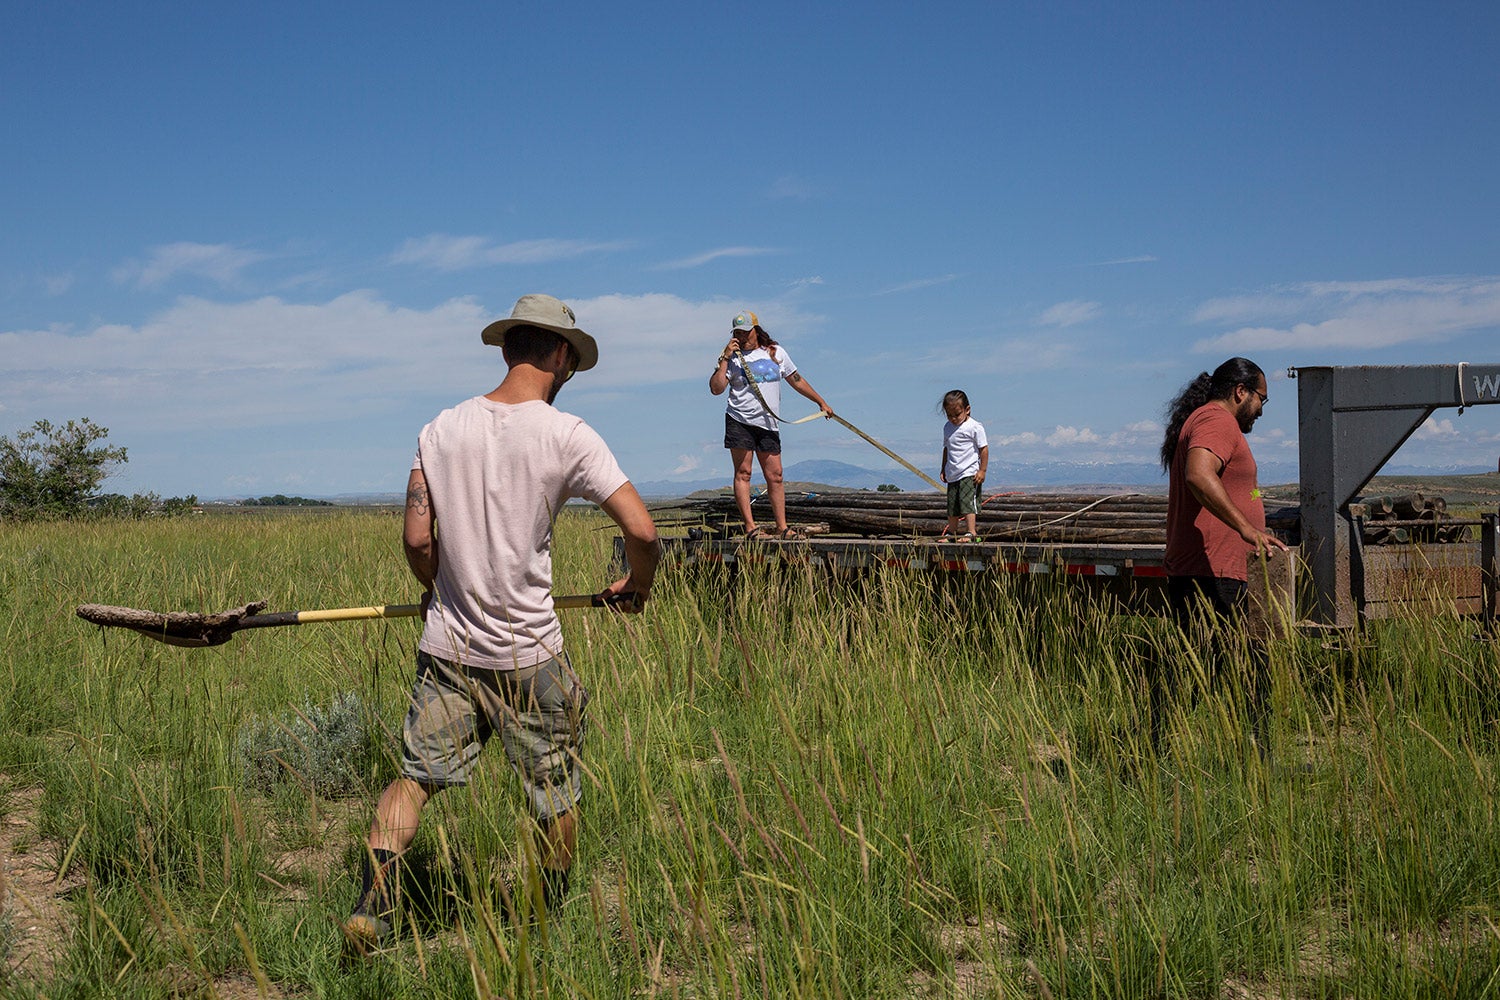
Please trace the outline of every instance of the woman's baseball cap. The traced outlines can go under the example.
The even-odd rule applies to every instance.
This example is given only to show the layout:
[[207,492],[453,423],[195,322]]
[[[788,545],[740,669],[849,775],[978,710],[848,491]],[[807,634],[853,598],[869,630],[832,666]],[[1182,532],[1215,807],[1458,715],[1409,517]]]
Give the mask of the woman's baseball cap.
[[546,294],[527,294],[518,299],[509,318],[493,322],[484,328],[481,339],[485,345],[503,346],[506,332],[517,326],[532,326],[553,332],[565,339],[579,354],[578,372],[594,368],[598,360],[598,348],[594,338],[577,327],[573,311],[559,299]]
[[758,326],[758,316],[753,312],[747,310],[736,315],[733,321],[732,328],[733,331],[748,331]]

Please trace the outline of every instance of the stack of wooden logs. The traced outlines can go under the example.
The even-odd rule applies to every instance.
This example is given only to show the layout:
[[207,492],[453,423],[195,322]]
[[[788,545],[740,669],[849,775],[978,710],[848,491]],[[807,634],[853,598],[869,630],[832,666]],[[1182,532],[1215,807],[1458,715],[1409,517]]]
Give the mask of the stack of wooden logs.
[[1447,524],[1447,502],[1441,497],[1426,497],[1419,493],[1392,496],[1365,496],[1350,504],[1350,517],[1364,517],[1363,539],[1366,545],[1400,544],[1412,542],[1464,542],[1473,539],[1469,524]]
[[[1050,493],[1024,494],[998,493],[984,497],[977,520],[977,534],[986,542],[1108,543],[1154,545],[1165,544],[1166,496],[1136,493],[1106,494],[1072,494]],[[825,526],[827,533],[868,537],[938,537],[947,525],[945,495],[933,493],[889,493],[843,492],[823,494],[789,494],[785,503],[790,524]],[[701,512],[706,522],[734,527],[739,519],[731,497],[689,501],[684,507]],[[756,515],[759,522],[769,521],[769,511]],[[757,498],[756,509],[766,502]]]
[[[977,519],[978,535],[987,542],[1165,545],[1167,500],[1162,494],[1126,493],[1115,494],[997,493],[984,496]],[[934,493],[874,493],[861,491],[818,494],[787,494],[787,520],[812,534],[824,533],[865,537],[938,537],[947,525],[945,495]],[[1365,544],[1380,545],[1420,542],[1465,542],[1474,536],[1468,523],[1449,523],[1444,498],[1413,495],[1362,497],[1350,506],[1351,516],[1365,517]],[[688,500],[675,507],[726,535],[737,531],[740,519],[731,496]],[[1276,506],[1267,502],[1267,526],[1290,544],[1300,544],[1300,511],[1296,505]],[[759,523],[771,521],[762,496],[754,500]]]

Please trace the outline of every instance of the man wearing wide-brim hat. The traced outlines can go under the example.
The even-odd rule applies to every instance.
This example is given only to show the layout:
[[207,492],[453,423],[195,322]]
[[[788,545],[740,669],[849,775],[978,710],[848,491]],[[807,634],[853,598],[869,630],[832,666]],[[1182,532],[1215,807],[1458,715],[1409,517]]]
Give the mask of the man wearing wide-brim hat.
[[483,344],[504,348],[507,333],[519,327],[533,327],[555,333],[578,352],[574,371],[586,371],[594,368],[598,360],[597,344],[593,337],[577,327],[574,313],[566,304],[551,296],[539,294],[528,294],[520,298],[515,305],[511,317],[490,323],[482,332]]
[[600,505],[622,529],[630,573],[603,589],[624,611],[639,611],[650,593],[658,560],[656,529],[641,499],[598,434],[580,419],[550,405],[573,373],[594,368],[599,356],[595,339],[578,327],[572,309],[553,296],[534,294],[518,299],[510,317],[487,325],[481,340],[501,348],[508,372],[497,388],[442,412],[421,431],[407,489],[402,542],[411,571],[423,586],[424,628],[418,647],[416,680],[404,725],[401,775],[382,792],[370,831],[359,899],[342,930],[353,949],[367,953],[390,939],[399,911],[399,857],[413,841],[424,805],[437,790],[466,783],[489,736],[500,734],[508,757],[524,783],[540,832],[539,870],[526,877],[512,900],[535,899],[534,914],[558,907],[567,892],[582,786],[578,764],[588,696],[569,662],[551,595],[552,522],[568,499],[579,496]]

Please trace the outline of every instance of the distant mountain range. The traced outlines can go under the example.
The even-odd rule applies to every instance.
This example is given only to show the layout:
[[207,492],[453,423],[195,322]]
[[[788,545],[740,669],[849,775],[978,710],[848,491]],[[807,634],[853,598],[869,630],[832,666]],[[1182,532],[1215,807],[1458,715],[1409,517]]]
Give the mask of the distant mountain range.
[[[1147,463],[1064,463],[1029,465],[991,462],[986,481],[986,490],[1041,487],[1127,486],[1149,490],[1165,490],[1165,478],[1156,465]],[[874,489],[884,484],[896,485],[901,491],[931,491],[933,487],[905,469],[876,470],[831,460],[805,460],[784,467],[784,478],[790,484],[817,484],[844,489]],[[643,496],[653,498],[681,497],[697,492],[729,487],[731,478],[727,467],[722,474],[710,479],[641,481],[635,484]],[[753,482],[764,482],[757,466]]]
[[[1062,462],[1042,464],[991,462],[985,491],[1063,489],[1091,492],[1124,487],[1143,492],[1165,492],[1167,479],[1155,463],[1137,462],[1097,463]],[[930,491],[932,487],[905,469],[876,470],[832,460],[805,460],[785,467],[784,478],[793,490],[817,489],[821,487],[848,490],[873,490],[884,484],[893,484],[903,491]],[[634,482],[642,497],[655,500],[682,498],[698,492],[726,489],[732,484],[726,460],[724,471],[712,477],[689,480],[646,480]],[[1478,465],[1447,468],[1392,466],[1382,470],[1382,476],[1444,476],[1495,473]],[[343,505],[403,505],[404,493],[367,493],[326,494],[316,497]],[[1258,475],[1262,485],[1295,484],[1300,473],[1296,464],[1288,462],[1261,462]],[[758,465],[752,482],[764,485]],[[209,498],[203,502],[236,502],[230,498]]]
[[[1155,462],[1045,463],[990,463],[985,491],[1060,489],[1087,492],[1123,488],[1144,492],[1166,492],[1167,478]],[[831,460],[808,460],[785,466],[784,479],[792,489],[806,489],[819,485],[841,489],[874,489],[883,484],[893,484],[903,491],[932,491],[932,486],[904,469],[875,470]],[[683,497],[698,492],[724,489],[732,485],[728,467],[721,476],[687,481],[669,480],[640,481],[635,484],[643,497],[658,499]],[[1479,465],[1443,467],[1391,465],[1381,470],[1382,477],[1432,477],[1495,474],[1495,470]],[[1262,485],[1295,484],[1300,476],[1296,462],[1261,461],[1258,466],[1259,480]],[[757,466],[753,483],[764,483]]]

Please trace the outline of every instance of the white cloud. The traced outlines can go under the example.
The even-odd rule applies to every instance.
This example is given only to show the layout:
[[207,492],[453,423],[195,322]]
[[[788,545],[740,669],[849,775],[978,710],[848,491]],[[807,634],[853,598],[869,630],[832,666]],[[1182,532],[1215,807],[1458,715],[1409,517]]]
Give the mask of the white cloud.
[[1135,256],[1114,259],[1096,262],[1090,266],[1113,266],[1157,262],[1158,258],[1153,255],[1139,255]]
[[[0,353],[7,361],[6,404],[17,412],[94,414],[128,409],[159,430],[173,426],[249,428],[307,420],[352,419],[388,410],[388,401],[426,394],[443,396],[491,388],[505,374],[500,352],[480,345],[479,331],[497,315],[472,298],[455,298],[426,310],[398,307],[371,291],[356,291],[322,302],[298,303],[271,296],[229,304],[188,296],[139,325],[105,323],[86,329],[62,327],[0,332]],[[581,326],[600,340],[601,364],[569,387],[570,398],[703,378],[723,345],[737,304],[725,299],[691,301],[665,294],[569,299]],[[762,315],[775,314],[777,328],[798,330],[799,344],[818,320],[788,303],[771,301],[763,305]]]
[[1117,462],[1154,462],[1161,441],[1162,425],[1152,420],[1138,420],[1111,431],[1100,431],[1087,426],[1055,425],[1049,430],[1027,430],[1008,435],[992,434],[989,439],[998,456],[1010,461]]
[[1307,282],[1298,287],[1306,289],[1309,294],[1320,296],[1339,296],[1350,300],[1373,295],[1407,294],[1426,295],[1460,292],[1472,287],[1474,279],[1436,276],[1430,277],[1386,279],[1363,281],[1327,282]]
[[1048,326],[1068,327],[1097,319],[1102,313],[1101,303],[1084,301],[1064,301],[1056,304],[1044,311],[1039,318],[1040,324]]
[[141,325],[105,324],[81,331],[62,329],[0,333],[0,352],[8,358],[14,381],[11,397],[22,408],[39,412],[97,413],[102,408],[133,412],[155,427],[216,425],[250,427],[329,415],[344,407],[351,414],[367,411],[373,399],[456,383],[479,345],[478,333],[487,317],[472,299],[455,299],[429,310],[402,309],[362,290],[321,303],[297,304],[270,297],[225,304],[187,296]]
[[113,275],[116,281],[146,289],[159,288],[176,277],[187,276],[207,279],[223,287],[232,287],[239,284],[243,270],[261,261],[268,259],[268,255],[223,244],[203,244],[189,241],[153,247],[146,261],[130,261],[115,269]]
[[1500,414],[1493,411],[1500,408],[1485,406],[1466,410],[1461,416],[1452,410],[1446,410],[1453,416],[1440,419],[1428,417],[1387,464],[1387,469],[1418,468],[1446,470],[1455,469],[1490,472],[1496,469],[1496,455],[1500,453]]
[[1067,447],[1085,444],[1097,444],[1101,442],[1100,436],[1087,427],[1081,429],[1069,426],[1058,425],[1044,440],[1049,447]]
[[453,236],[439,233],[406,240],[389,258],[391,263],[419,266],[442,271],[455,271],[507,264],[537,264],[620,250],[632,246],[628,241],[598,241],[555,239],[540,239],[497,244],[485,236]]
[[1255,438],[1254,450],[1271,449],[1295,452],[1298,446],[1298,438],[1282,428],[1267,428],[1257,427],[1254,432]]
[[675,270],[695,268],[719,259],[768,255],[782,252],[776,248],[744,246],[730,246],[707,251],[693,256],[659,264],[656,269],[665,270]]
[[1263,295],[1249,295],[1222,297],[1210,300],[1200,305],[1189,318],[1195,323],[1232,323],[1245,322],[1254,318],[1260,319],[1290,317],[1295,316],[1304,307],[1302,298],[1271,292]]
[[688,473],[696,470],[702,466],[703,462],[701,457],[688,455],[679,455],[677,464],[672,470],[671,475],[679,475]]
[[[639,387],[701,377],[705,384],[715,358],[728,340],[731,319],[742,305],[722,298],[694,301],[661,292],[641,295],[608,295],[592,299],[568,300],[578,317],[579,325],[599,337],[602,361],[586,385],[587,390]],[[788,301],[759,302],[756,311],[778,339],[782,330],[798,330],[795,346],[805,352],[811,344],[804,332],[818,321]]]
[[1458,440],[1462,435],[1455,427],[1451,419],[1437,420],[1430,416],[1411,434],[1411,440]]
[[913,280],[890,287],[873,293],[874,295],[881,296],[901,293],[950,283],[965,275],[957,273],[953,273],[934,277]]
[[475,236],[462,237],[433,234],[424,237],[407,239],[391,256],[391,262],[397,264],[415,264],[441,270],[457,270],[480,266],[484,263],[483,256],[490,244],[487,238]]
[[[1209,300],[1193,316],[1199,322],[1245,322],[1241,328],[1194,342],[1193,350],[1200,353],[1248,353],[1259,350],[1314,349],[1375,349],[1422,342],[1442,342],[1461,335],[1500,326],[1500,276],[1409,278],[1362,282],[1315,282],[1271,290],[1262,295]],[[1265,321],[1283,321],[1286,325],[1274,325]]]

